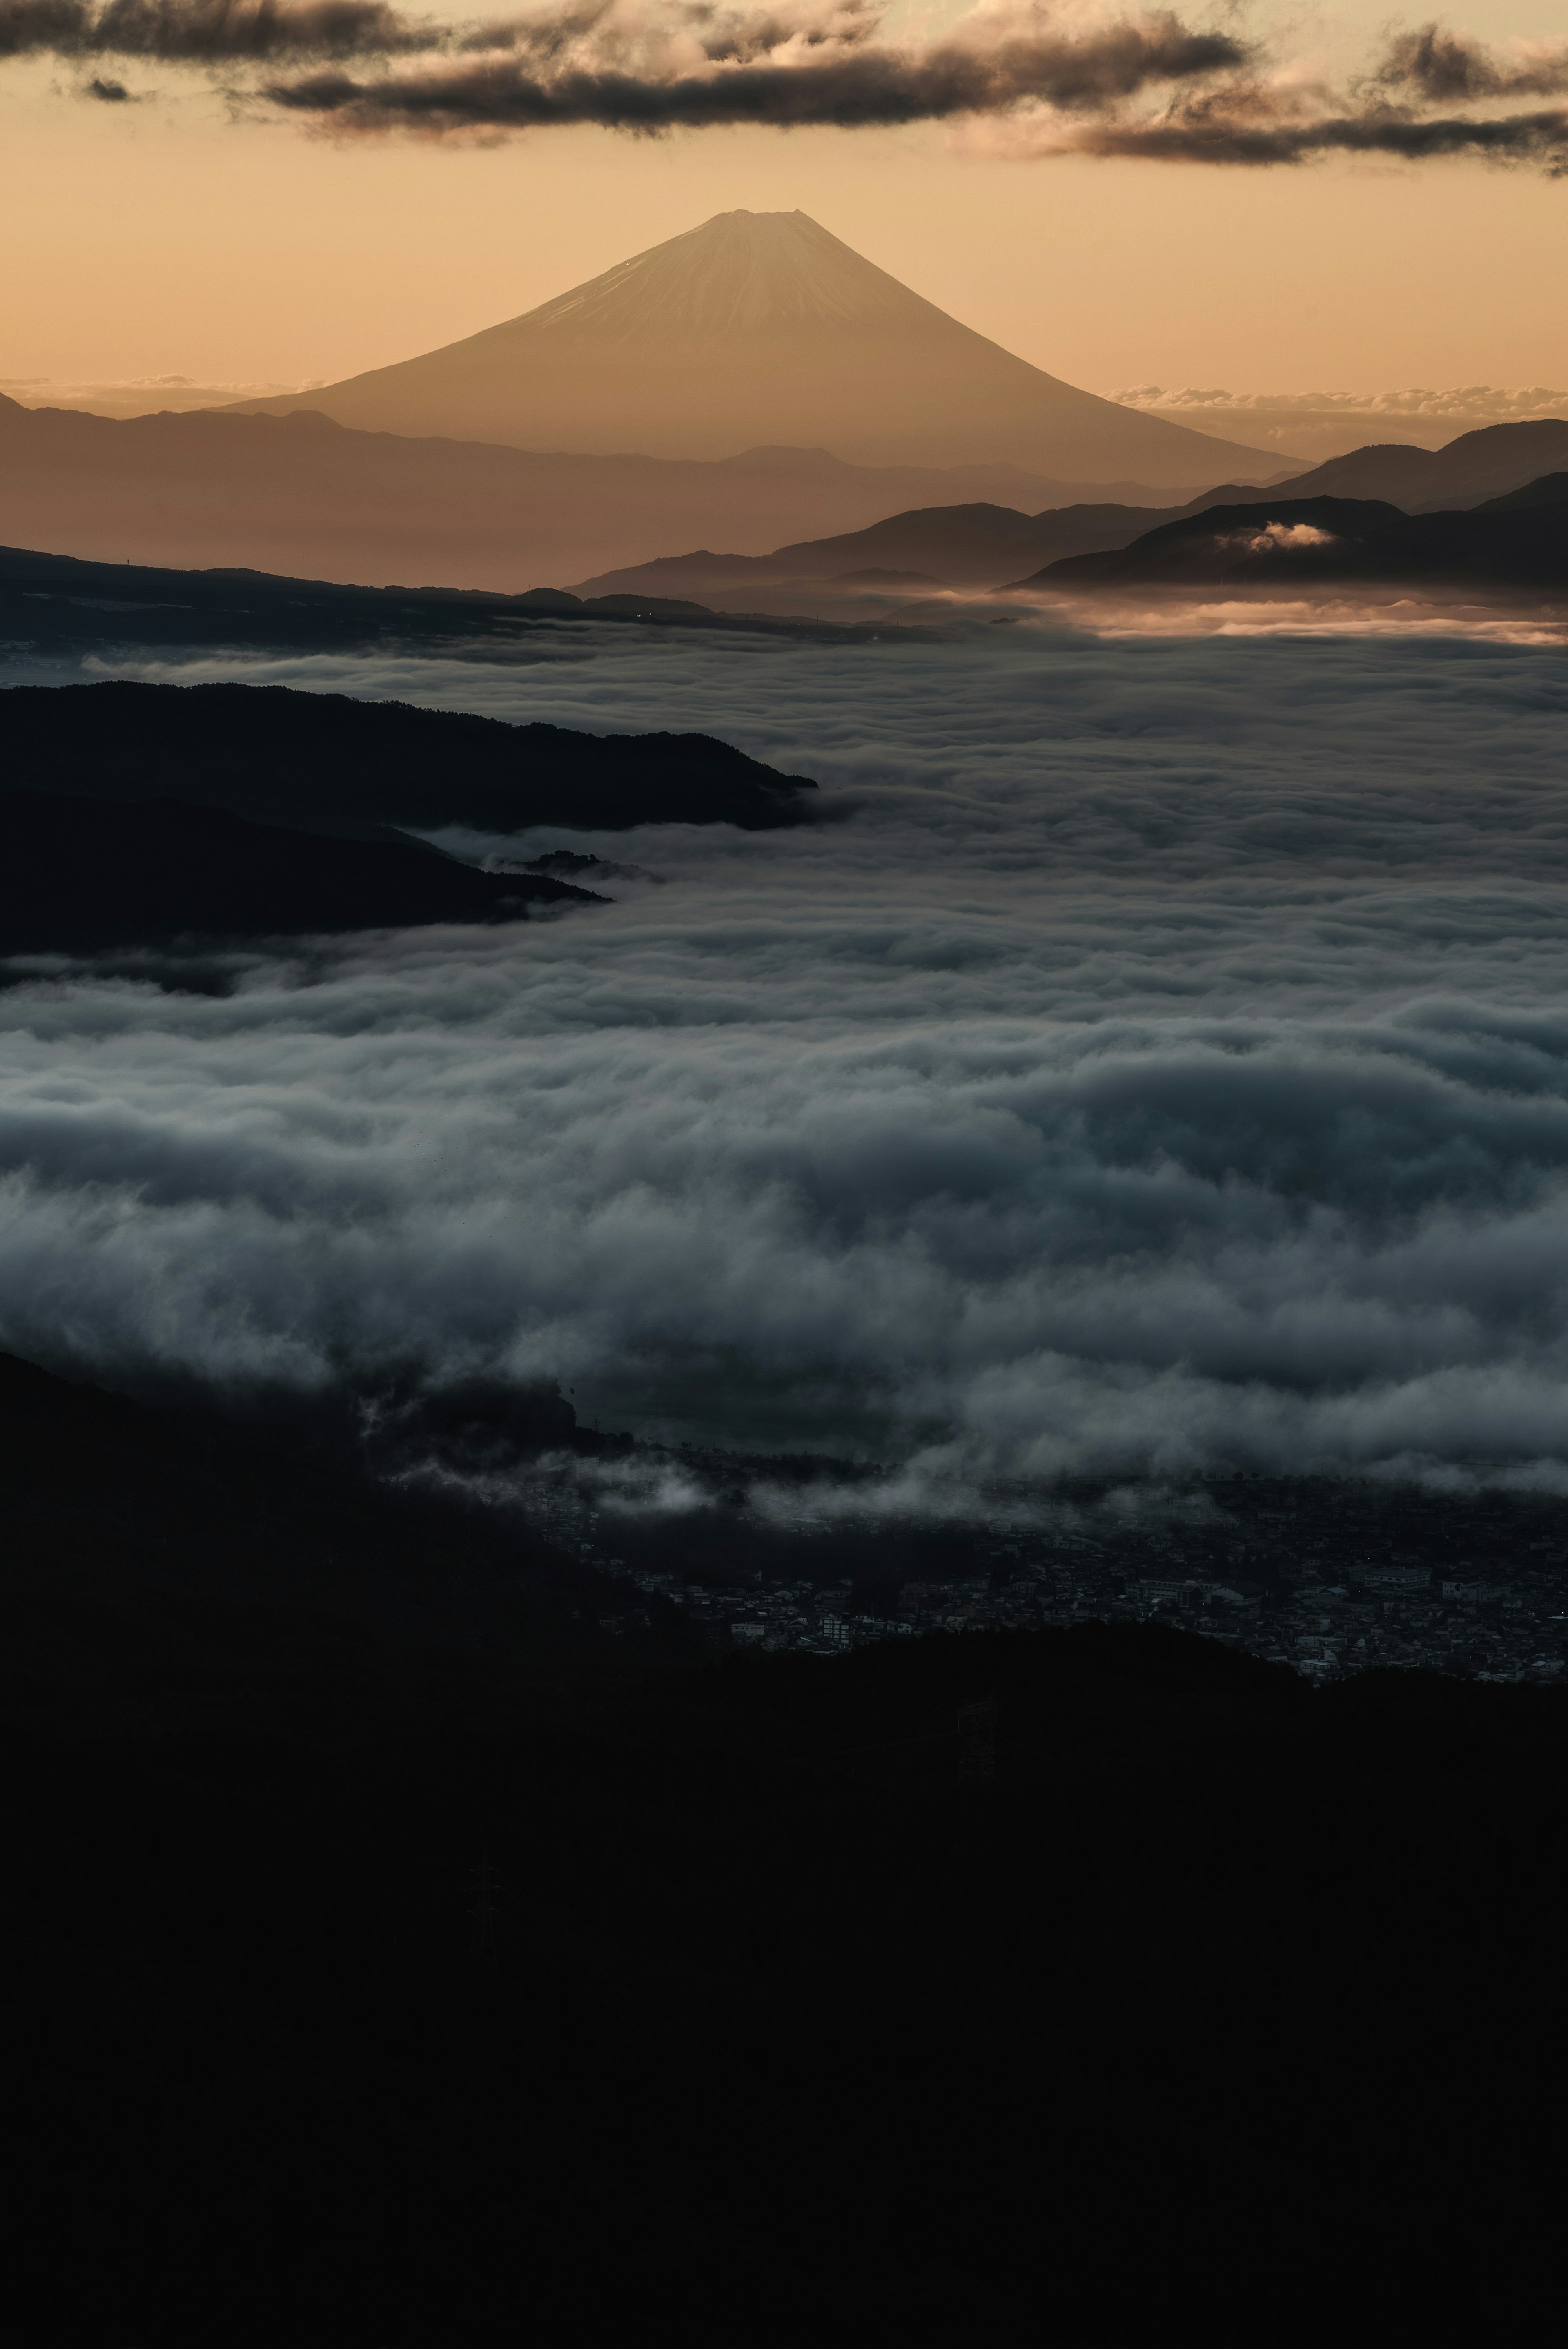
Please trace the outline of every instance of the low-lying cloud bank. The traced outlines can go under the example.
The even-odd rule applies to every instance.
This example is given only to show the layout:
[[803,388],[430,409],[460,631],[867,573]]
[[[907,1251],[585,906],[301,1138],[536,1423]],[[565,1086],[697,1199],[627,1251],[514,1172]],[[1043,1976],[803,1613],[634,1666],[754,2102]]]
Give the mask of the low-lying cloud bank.
[[778,837],[671,827],[600,843],[665,878],[621,883],[613,908],[500,933],[418,932],[345,942],[300,965],[251,957],[229,997],[166,995],[129,979],[39,968],[0,999],[0,1344],[105,1377],[375,1392],[480,1376],[562,1381],[583,1415],[666,1435],[869,1452],[909,1463],[910,1490],[1078,1468],[1157,1475],[1220,1464],[1556,1478],[1568,1456],[1568,799],[1560,760],[1568,678],[1560,651],[1446,643],[1100,643],[1007,632],[971,644],[827,647],[769,639],[678,639],[578,627],[561,667],[289,664],[289,675],[573,723],[698,723],[817,774],[841,821]]
[[1447,390],[1418,388],[1377,393],[1315,391],[1277,393],[1237,393],[1224,388],[1138,386],[1118,389],[1106,395],[1122,403],[1171,412],[1227,410],[1241,418],[1264,417],[1279,411],[1299,411],[1329,417],[1348,411],[1357,416],[1421,417],[1434,419],[1460,432],[1501,422],[1558,417],[1568,408],[1568,390],[1539,386],[1508,388],[1481,386],[1458,387]]
[[[449,21],[411,16],[375,0],[0,0],[0,57],[52,55],[84,66],[116,57],[223,73],[235,95],[350,137],[397,131],[428,137],[505,134],[586,122],[644,134],[741,123],[854,129],[932,121],[968,124],[976,144],[1016,156],[1079,153],[1256,166],[1297,163],[1332,153],[1482,160],[1563,171],[1568,140],[1568,45],[1541,40],[1496,48],[1435,23],[1394,33],[1364,71],[1339,88],[1310,64],[1227,26],[1191,25],[1170,8],[1100,13],[1031,0],[988,0],[938,36],[916,44],[887,36],[878,0],[779,0],[779,5],[725,9],[704,0],[567,0],[497,20]],[[139,94],[98,72],[83,78],[83,95],[123,104]],[[233,85],[233,68],[313,67],[313,71]]]
[[1417,387],[1384,392],[1237,392],[1225,388],[1144,384],[1112,389],[1107,397],[1221,437],[1235,437],[1317,461],[1373,442],[1400,441],[1436,450],[1465,432],[1507,422],[1568,417],[1568,390],[1542,386],[1503,388],[1480,385],[1439,388]]

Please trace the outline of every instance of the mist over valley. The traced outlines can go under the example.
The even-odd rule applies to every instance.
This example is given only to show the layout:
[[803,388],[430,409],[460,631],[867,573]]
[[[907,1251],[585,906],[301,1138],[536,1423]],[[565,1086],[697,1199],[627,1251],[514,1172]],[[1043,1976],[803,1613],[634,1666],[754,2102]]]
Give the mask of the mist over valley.
[[774,834],[687,824],[510,832],[425,824],[422,835],[450,854],[521,865],[566,847],[658,875],[592,886],[615,901],[470,936],[438,926],[316,944],[307,968],[253,951],[218,999],[94,978],[90,966],[9,967],[11,1256],[5,1342],[118,1384],[165,1375],[362,1388],[412,1364],[431,1386],[473,1371],[573,1386],[609,1423],[711,1444],[777,1410],[784,1445],[921,1463],[931,1477],[1238,1468],[1428,1470],[1461,1462],[1556,1481],[1562,1435],[1551,1295],[1561,1192],[1560,943],[1562,656],[1511,645],[1109,640],[995,630],[944,647],[719,636],[565,623],[551,659],[513,667],[303,657],[227,673],[536,722],[655,730],[693,716],[777,772],[810,774],[813,820]]

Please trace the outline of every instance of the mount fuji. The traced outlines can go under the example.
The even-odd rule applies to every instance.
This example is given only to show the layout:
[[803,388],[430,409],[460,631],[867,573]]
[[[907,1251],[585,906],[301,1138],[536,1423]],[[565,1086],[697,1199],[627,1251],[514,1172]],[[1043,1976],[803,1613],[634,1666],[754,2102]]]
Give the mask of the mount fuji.
[[723,213],[514,319],[421,356],[301,394],[234,404],[249,412],[280,414],[308,406],[347,426],[413,436],[440,436],[559,452],[717,460],[766,447],[825,449],[853,464],[943,466],[1007,462],[1070,481],[1118,480],[1185,488],[1280,478],[1280,458],[1132,410],[1056,379],[955,320],[848,247],[802,212]]

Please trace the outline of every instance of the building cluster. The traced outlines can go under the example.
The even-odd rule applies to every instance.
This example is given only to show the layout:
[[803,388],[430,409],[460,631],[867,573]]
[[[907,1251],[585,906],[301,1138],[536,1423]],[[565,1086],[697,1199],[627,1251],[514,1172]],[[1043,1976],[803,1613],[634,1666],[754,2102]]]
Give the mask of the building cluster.
[[613,1557],[591,1516],[578,1523],[573,1547],[642,1595],[645,1606],[606,1616],[608,1629],[630,1630],[672,1606],[715,1647],[831,1653],[868,1640],[984,1628],[1040,1628],[1093,1620],[1165,1620],[1325,1682],[1378,1665],[1509,1682],[1560,1682],[1568,1661],[1568,1503],[1540,1495],[1439,1494],[1332,1479],[1234,1477],[1177,1495],[1082,1490],[1029,1511],[1011,1495],[1012,1529],[941,1541],[941,1565],[906,1571],[908,1541],[869,1511],[861,1524],[835,1516],[830,1542],[812,1524],[807,1495],[789,1538],[775,1542],[763,1567],[738,1539],[733,1567],[708,1543],[698,1564],[682,1567],[665,1535],[656,1554],[640,1557],[635,1520],[618,1516]]

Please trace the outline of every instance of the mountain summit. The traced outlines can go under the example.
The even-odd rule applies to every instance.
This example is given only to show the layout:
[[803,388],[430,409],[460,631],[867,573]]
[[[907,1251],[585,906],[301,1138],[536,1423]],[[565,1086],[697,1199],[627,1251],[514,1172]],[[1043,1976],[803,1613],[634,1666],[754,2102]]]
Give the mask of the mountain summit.
[[1006,461],[1067,480],[1135,480],[1160,486],[1264,480],[1280,472],[1280,458],[1173,425],[1064,384],[966,327],[843,244],[805,213],[725,212],[517,318],[420,357],[294,397],[235,404],[276,414],[307,405],[346,425],[405,434],[482,440],[544,450],[717,459],[762,446],[823,447],[857,464],[947,466]]

